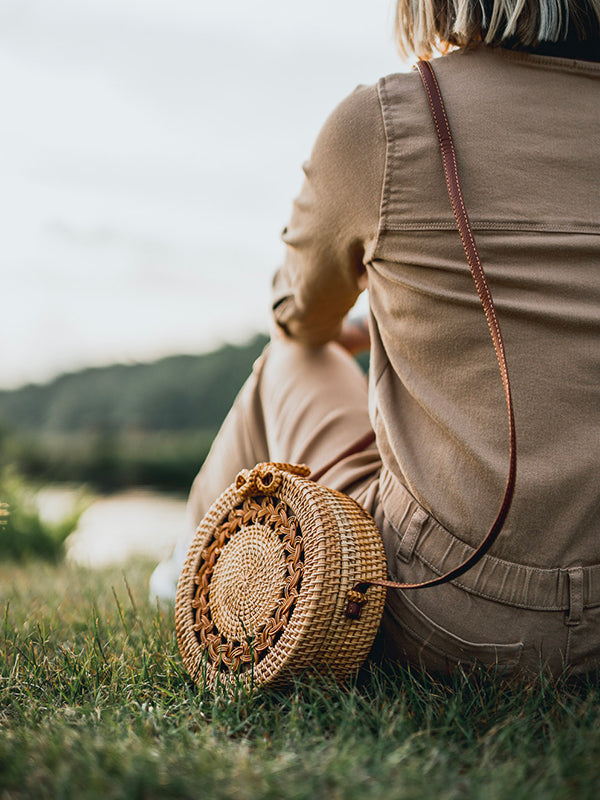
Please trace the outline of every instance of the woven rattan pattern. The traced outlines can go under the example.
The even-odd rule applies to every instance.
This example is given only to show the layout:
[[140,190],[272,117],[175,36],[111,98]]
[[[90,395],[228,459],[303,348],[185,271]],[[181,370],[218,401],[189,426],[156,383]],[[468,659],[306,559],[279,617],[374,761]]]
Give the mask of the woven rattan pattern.
[[284,547],[278,534],[264,526],[255,525],[238,530],[216,561],[210,584],[210,614],[218,631],[227,639],[235,638],[242,640],[250,636],[256,636],[273,613],[281,597],[281,590],[286,577],[286,564]]
[[303,568],[301,535],[297,521],[288,506],[280,502],[276,506],[270,497],[248,498],[231,511],[216,530],[213,540],[202,552],[202,563],[195,581],[199,585],[191,607],[197,609],[195,627],[210,660],[219,664],[222,669],[238,670],[258,661],[268,648],[272,647],[287,622],[297,596]]
[[[184,664],[196,682],[207,686],[244,684],[255,687],[281,685],[308,668],[333,673],[339,680],[356,670],[369,653],[383,612],[386,590],[371,586],[359,620],[346,617],[347,595],[358,581],[386,576],[385,556],[379,532],[368,514],[351,498],[306,479],[308,469],[294,465],[262,464],[241,473],[235,483],[217,499],[202,521],[187,556],[179,582],[176,603],[176,630]],[[266,588],[261,588],[259,602],[235,599],[240,590],[226,591],[226,582],[242,584],[248,581],[248,559],[236,557],[235,537],[248,535],[253,529],[264,546],[274,546],[275,555],[257,557],[260,564],[269,566]],[[215,593],[210,585],[226,577]],[[216,607],[231,602],[229,610]],[[234,565],[239,565],[239,577],[235,577]],[[238,635],[245,627],[247,635]],[[274,585],[281,579],[280,590]]]

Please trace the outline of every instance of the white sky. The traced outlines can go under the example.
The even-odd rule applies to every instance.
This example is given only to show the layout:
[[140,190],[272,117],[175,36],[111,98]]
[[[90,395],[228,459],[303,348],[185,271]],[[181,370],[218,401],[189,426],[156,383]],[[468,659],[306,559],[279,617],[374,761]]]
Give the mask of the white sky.
[[0,388],[46,379],[62,371],[89,365],[147,360],[173,353],[199,352],[267,327],[269,280],[283,253],[279,236],[301,182],[301,166],[327,113],[359,83],[371,83],[384,74],[406,68],[395,54],[393,42],[393,0],[48,0],[0,0],[0,215]]

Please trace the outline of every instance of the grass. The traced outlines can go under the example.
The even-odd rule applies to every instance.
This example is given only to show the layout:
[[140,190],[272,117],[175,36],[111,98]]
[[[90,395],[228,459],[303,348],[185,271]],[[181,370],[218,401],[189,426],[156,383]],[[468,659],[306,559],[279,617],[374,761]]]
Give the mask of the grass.
[[600,694],[596,677],[578,685],[541,679],[514,686],[481,671],[459,672],[446,683],[404,668],[390,674],[374,668],[343,688],[308,677],[286,692],[234,696],[212,695],[196,688],[187,678],[177,652],[172,611],[151,607],[145,602],[150,565],[137,562],[122,570],[92,572],[65,564],[33,563],[26,565],[0,564],[0,798],[208,798],[316,800],[320,798],[370,800],[385,798],[597,798],[600,793]]

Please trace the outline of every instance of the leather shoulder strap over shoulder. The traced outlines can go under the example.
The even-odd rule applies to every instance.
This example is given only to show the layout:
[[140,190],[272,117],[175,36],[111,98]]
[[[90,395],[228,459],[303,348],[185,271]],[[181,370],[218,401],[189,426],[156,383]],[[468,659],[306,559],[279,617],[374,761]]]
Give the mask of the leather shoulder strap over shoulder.
[[[516,436],[513,405],[504,344],[490,288],[482,264],[465,205],[458,172],[456,151],[439,85],[430,62],[420,61],[417,65],[427,97],[437,135],[449,198],[472,277],[486,317],[500,372],[506,401],[509,431],[509,461],[507,481],[503,498],[495,520],[480,545],[468,559],[451,571],[432,580],[420,583],[402,583],[378,580],[366,581],[356,585],[352,590],[363,594],[370,584],[393,588],[412,589],[436,586],[450,581],[462,575],[481,559],[490,548],[503,527],[513,499],[516,479]],[[355,597],[348,602],[347,614],[354,617],[360,615],[360,603],[356,603]]]

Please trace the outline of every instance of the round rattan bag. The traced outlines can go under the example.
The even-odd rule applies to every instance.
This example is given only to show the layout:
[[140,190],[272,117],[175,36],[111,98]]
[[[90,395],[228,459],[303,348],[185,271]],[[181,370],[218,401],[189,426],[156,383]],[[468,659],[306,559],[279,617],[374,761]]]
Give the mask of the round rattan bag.
[[178,584],[176,603],[176,630],[183,661],[192,678],[201,685],[231,687],[241,681],[250,688],[282,686],[307,668],[327,672],[342,680],[357,669],[366,658],[374,640],[383,612],[385,589],[375,586],[357,591],[353,588],[363,580],[386,578],[386,563],[381,537],[371,517],[351,498],[306,479],[308,467],[283,464],[259,464],[252,470],[241,471],[234,484],[219,497],[202,520],[189,551]]

